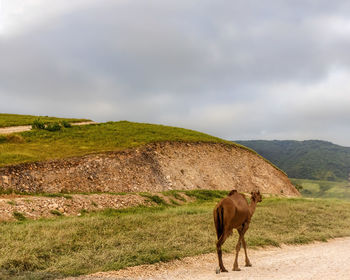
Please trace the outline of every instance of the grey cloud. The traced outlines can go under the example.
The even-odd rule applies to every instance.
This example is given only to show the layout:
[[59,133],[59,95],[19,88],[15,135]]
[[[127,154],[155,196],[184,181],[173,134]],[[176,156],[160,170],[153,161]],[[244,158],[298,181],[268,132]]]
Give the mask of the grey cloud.
[[[350,133],[345,131],[345,120],[349,120],[349,114],[335,103],[330,109],[327,102],[310,104],[310,110],[304,113],[300,106],[290,106],[284,101],[299,96],[298,103],[303,101],[303,88],[318,84],[327,78],[334,68],[341,68],[349,71],[350,58],[348,50],[350,43],[350,31],[335,32],[330,23],[346,21],[350,8],[348,1],[204,1],[98,1],[50,20],[35,28],[5,39],[0,37],[0,96],[5,102],[0,102],[0,111],[90,117],[99,121],[125,119],[136,121],[163,123],[197,129],[229,139],[248,138],[270,138],[313,137],[331,137],[350,146]],[[299,92],[283,92],[289,83],[299,84]],[[335,123],[336,131],[322,134],[321,126],[325,124],[330,127]],[[281,93],[269,96],[275,84],[281,85]]]

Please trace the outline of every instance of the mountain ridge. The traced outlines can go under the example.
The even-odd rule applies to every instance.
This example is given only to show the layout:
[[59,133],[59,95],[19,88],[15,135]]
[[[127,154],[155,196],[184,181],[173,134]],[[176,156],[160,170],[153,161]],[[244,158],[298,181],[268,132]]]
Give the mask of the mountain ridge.
[[289,177],[296,178],[323,180],[335,181],[340,180],[345,180],[349,179],[350,167],[350,147],[341,146],[328,141],[320,140],[306,140],[302,141],[292,140],[249,140],[247,141],[239,140],[235,142],[248,147],[254,150],[262,156],[266,158],[287,173]]

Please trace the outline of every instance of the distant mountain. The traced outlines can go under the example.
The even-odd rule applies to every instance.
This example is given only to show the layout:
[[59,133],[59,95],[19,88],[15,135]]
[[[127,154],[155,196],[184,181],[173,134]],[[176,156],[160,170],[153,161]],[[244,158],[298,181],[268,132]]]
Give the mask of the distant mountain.
[[281,169],[287,173],[290,178],[298,178],[322,180],[329,180],[331,181],[349,179],[350,175],[350,148],[337,145],[329,142],[317,140],[299,141],[281,141],[275,140],[271,141],[259,140],[254,140],[250,141],[234,141],[250,148],[269,160]]

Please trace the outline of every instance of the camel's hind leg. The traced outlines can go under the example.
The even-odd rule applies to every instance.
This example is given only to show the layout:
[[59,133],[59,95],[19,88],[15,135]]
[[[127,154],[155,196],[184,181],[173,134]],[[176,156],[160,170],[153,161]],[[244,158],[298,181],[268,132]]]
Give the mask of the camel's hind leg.
[[224,243],[228,236],[225,231],[220,237],[218,240],[216,245],[217,249],[218,258],[220,270],[222,272],[228,272],[225,268],[223,264],[222,257],[222,251],[221,247],[223,243]]
[[239,234],[239,238],[236,247],[236,254],[233,269],[235,271],[240,271],[239,267],[238,266],[238,256],[241,246],[242,243],[245,253],[245,260],[246,266],[252,266],[249,259],[247,254],[246,243],[244,236],[249,227],[249,223],[246,223],[242,225],[242,227],[237,229],[237,230]]
[[242,238],[241,231],[237,231],[239,232],[239,236],[238,241],[236,245],[236,252],[235,259],[233,267],[233,271],[240,271],[240,268],[238,266],[238,257],[241,246]]

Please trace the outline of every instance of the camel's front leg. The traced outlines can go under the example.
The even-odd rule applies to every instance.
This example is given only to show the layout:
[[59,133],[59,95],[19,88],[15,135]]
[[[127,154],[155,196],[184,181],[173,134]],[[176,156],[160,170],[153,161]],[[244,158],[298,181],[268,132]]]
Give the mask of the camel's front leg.
[[245,261],[246,265],[244,265],[248,267],[252,266],[252,265],[248,257],[247,253],[246,242],[244,236],[249,227],[249,223],[245,223],[243,226],[243,228],[241,232],[242,237],[242,241],[245,254]]
[[248,257],[247,252],[246,246],[246,242],[244,238],[244,237],[243,235],[242,244],[243,242],[243,246],[245,253],[245,264],[246,262],[245,266],[247,267],[251,267],[252,265]]

